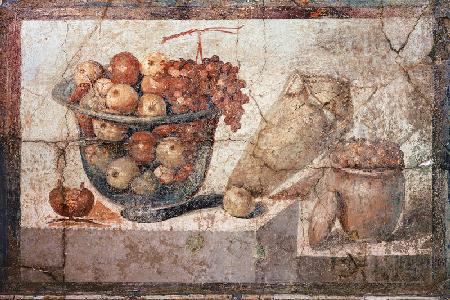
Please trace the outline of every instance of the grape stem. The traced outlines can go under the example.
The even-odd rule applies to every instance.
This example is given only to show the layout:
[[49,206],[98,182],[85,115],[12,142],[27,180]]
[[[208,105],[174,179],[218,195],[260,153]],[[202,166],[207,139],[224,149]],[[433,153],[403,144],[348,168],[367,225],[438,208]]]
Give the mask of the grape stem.
[[201,29],[192,29],[179,33],[164,37],[163,38],[161,43],[163,44],[170,40],[181,37],[181,36],[190,35],[194,33],[197,33],[197,46],[196,61],[198,61],[198,58],[203,59],[203,55],[202,46],[201,36],[203,32],[208,32],[212,31],[225,33],[232,34],[237,34],[239,29],[240,29],[244,26],[242,25],[238,27],[212,27]]

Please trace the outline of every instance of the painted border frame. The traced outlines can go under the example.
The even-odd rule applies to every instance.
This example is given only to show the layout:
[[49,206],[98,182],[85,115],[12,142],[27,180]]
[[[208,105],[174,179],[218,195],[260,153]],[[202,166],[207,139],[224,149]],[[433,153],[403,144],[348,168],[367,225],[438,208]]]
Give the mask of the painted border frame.
[[[448,33],[444,23],[450,13],[446,11],[445,1],[436,0],[431,2],[436,23],[434,31],[434,47],[431,54],[434,64],[435,100],[434,98],[433,125],[432,211],[433,215],[432,228],[433,240],[431,261],[432,277],[431,282],[421,284],[408,282],[389,283],[350,283],[244,284],[210,284],[92,283],[20,283],[19,255],[20,251],[19,237],[20,221],[20,151],[21,143],[19,113],[20,99],[20,68],[21,64],[20,49],[20,29],[22,20],[115,19],[227,19],[250,18],[284,19],[347,18],[378,18],[382,15],[404,16],[417,9],[406,2],[397,1],[397,5],[392,5],[386,8],[379,1],[365,1],[366,5],[337,5],[331,1],[320,1],[321,4],[296,4],[304,1],[275,1],[268,5],[263,2],[229,1],[202,1],[198,5],[182,6],[167,5],[165,1],[144,2],[140,1],[107,1],[103,0],[90,2],[80,0],[74,1],[63,0],[49,1],[28,0],[30,1],[7,1],[0,8],[0,265],[0,294],[66,294],[87,293],[111,295],[138,296],[152,294],[211,294],[222,293],[235,294],[246,293],[250,294],[285,293],[349,295],[363,295],[368,293],[377,295],[398,294],[442,296],[450,290],[446,264],[447,255],[445,206],[448,200],[447,183],[448,154],[444,147],[448,141],[448,127],[447,112],[449,92],[450,63],[447,51]],[[283,5],[274,5],[279,2]]]

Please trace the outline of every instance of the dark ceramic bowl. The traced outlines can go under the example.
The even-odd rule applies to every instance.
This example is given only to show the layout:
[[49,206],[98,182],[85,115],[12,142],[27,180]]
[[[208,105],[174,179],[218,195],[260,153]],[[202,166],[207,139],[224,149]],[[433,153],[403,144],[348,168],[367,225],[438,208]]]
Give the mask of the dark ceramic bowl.
[[[188,210],[190,202],[195,203],[194,208],[199,208],[216,204],[220,201],[220,196],[202,197],[201,201],[192,198],[203,182],[208,169],[212,152],[215,131],[219,114],[213,106],[206,110],[181,114],[171,114],[161,117],[148,117],[126,116],[93,111],[81,107],[76,103],[69,103],[68,98],[76,86],[72,80],[64,80],[55,86],[52,92],[52,96],[55,101],[65,106],[77,114],[90,118],[112,122],[128,128],[127,137],[138,131],[151,131],[158,126],[166,124],[185,124],[204,119],[211,121],[205,123],[209,125],[205,130],[204,139],[196,141],[194,159],[191,163],[194,169],[185,180],[168,184],[159,183],[152,194],[141,195],[134,193],[131,189],[119,190],[112,187],[107,183],[105,172],[90,164],[86,156],[85,148],[90,144],[95,144],[116,148],[116,158],[126,155],[125,145],[127,138],[122,141],[116,142],[105,141],[87,136],[80,126],[80,152],[84,170],[94,187],[112,202],[123,206],[122,216],[128,219],[141,222],[151,222],[163,220]],[[160,164],[156,161],[140,167],[140,172],[152,171]]]

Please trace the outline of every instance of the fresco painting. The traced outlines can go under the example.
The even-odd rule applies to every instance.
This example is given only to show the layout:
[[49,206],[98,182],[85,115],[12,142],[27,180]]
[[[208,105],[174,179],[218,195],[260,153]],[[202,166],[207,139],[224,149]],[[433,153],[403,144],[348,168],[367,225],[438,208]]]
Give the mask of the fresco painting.
[[[405,17],[326,19],[148,20],[23,20],[20,37],[22,47],[20,120],[21,124],[21,261],[23,281],[105,282],[240,283],[333,282],[383,282],[397,279],[393,274],[380,275],[377,261],[429,257],[431,252],[432,130],[433,68],[429,55],[433,47],[433,21],[428,5]],[[418,280],[427,279],[431,271],[423,269],[408,274]],[[323,275],[319,262],[331,271]]]

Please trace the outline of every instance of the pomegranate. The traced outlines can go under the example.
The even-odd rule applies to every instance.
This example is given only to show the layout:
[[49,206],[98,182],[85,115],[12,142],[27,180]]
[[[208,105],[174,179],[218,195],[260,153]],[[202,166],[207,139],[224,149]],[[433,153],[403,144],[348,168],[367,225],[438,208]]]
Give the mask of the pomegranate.
[[89,164],[99,169],[104,172],[106,172],[107,167],[110,162],[111,162],[112,158],[112,154],[110,150],[106,147],[95,144],[91,144],[93,145],[89,145],[84,148],[84,152],[87,160]]
[[66,217],[70,218],[79,217],[83,217],[89,214],[94,204],[94,197],[93,193],[84,187],[84,183],[80,183],[80,188],[74,188],[64,187],[59,179],[57,186],[49,193],[49,202],[53,210],[60,215]]
[[114,85],[110,79],[106,78],[100,78],[95,82],[94,87],[96,94],[102,97],[106,97],[107,93],[112,86]]
[[94,111],[104,111],[106,108],[106,99],[97,95],[93,95],[89,97],[86,97],[88,96],[82,98],[80,102],[80,107]]
[[110,122],[109,122],[102,120],[96,119],[92,119],[93,129],[95,136],[100,139],[102,140],[111,141],[120,141],[124,139],[128,129],[126,127]]
[[154,76],[159,73],[163,71],[166,58],[165,57],[162,53],[156,52],[157,53],[152,53],[148,55],[143,59],[141,63],[140,68],[142,74],[148,76]]
[[161,95],[167,90],[169,81],[165,78],[154,78],[150,76],[144,76],[141,83],[141,89],[144,94],[154,94]]

